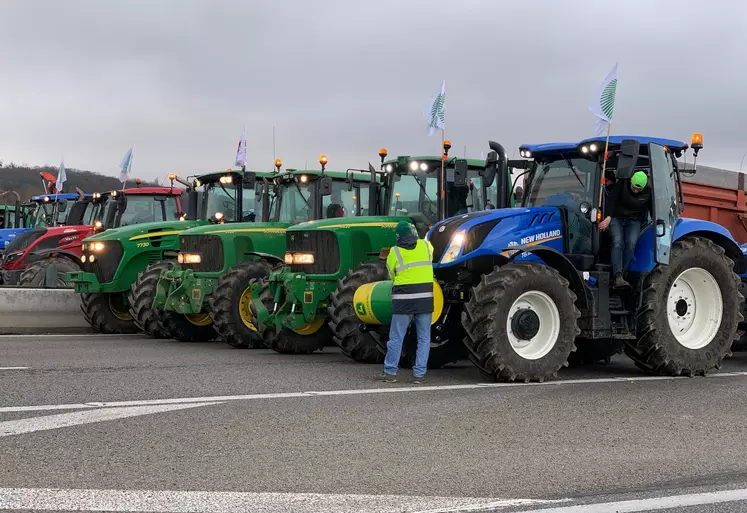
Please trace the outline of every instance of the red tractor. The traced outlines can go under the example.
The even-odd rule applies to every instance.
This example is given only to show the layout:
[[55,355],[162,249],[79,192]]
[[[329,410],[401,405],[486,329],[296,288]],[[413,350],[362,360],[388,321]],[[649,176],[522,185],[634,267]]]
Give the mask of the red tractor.
[[176,220],[185,216],[181,201],[182,189],[171,187],[138,187],[104,193],[96,193],[89,195],[52,194],[44,197],[37,210],[31,215],[40,222],[28,226],[41,226],[20,234],[6,247],[2,262],[2,278],[5,285],[19,285],[23,287],[68,287],[65,277],[67,272],[79,271],[83,239],[105,229],[135,224]]

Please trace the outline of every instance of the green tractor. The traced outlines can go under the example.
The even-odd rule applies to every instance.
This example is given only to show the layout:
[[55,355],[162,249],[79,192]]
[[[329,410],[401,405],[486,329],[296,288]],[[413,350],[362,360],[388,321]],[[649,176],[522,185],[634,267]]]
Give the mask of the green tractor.
[[[254,173],[246,172],[246,181],[244,170],[228,170],[224,172],[215,172],[198,177],[193,183],[169,174],[173,190],[174,181],[184,185],[188,193],[188,212],[182,212],[178,193],[161,199],[156,206],[162,214],[160,221],[135,224],[139,208],[145,210],[152,209],[153,205],[130,205],[134,200],[127,196],[118,195],[107,200],[103,215],[106,219],[115,218],[113,225],[120,228],[106,230],[85,239],[81,259],[83,271],[68,273],[67,277],[74,285],[76,292],[81,293],[81,308],[87,321],[97,331],[104,333],[138,333],[140,325],[155,325],[155,315],[149,303],[138,302],[131,294],[131,286],[148,265],[167,259],[176,260],[178,252],[178,234],[192,227],[224,221],[239,212],[241,216],[250,218],[254,205],[253,194],[246,196],[241,209],[236,209],[227,192],[217,192],[215,200],[206,204],[198,202],[201,196],[210,196],[214,189],[221,191],[233,189],[254,188]],[[198,192],[194,185],[204,181],[206,192]],[[133,217],[133,224],[126,222],[122,216]],[[164,337],[166,333],[153,333]]]
[[[268,222],[257,225],[239,224],[225,228],[201,227],[184,232],[180,237],[180,265],[162,270],[153,304],[162,325],[173,338],[185,341],[209,340],[217,335],[227,343],[238,348],[255,348],[263,346],[252,318],[250,281],[265,277],[283,264],[286,245],[286,230],[292,225],[315,219],[319,220],[332,218],[339,223],[342,219],[376,210],[382,204],[378,175],[360,170],[324,171],[328,159],[321,157],[322,170],[289,170],[285,173],[279,173],[256,184]],[[203,325],[195,326],[198,320]]]
[[[389,329],[381,324],[366,324],[357,317],[354,305],[354,293],[363,284],[388,280],[388,272],[383,258],[390,247],[396,243],[395,226],[403,217],[409,218],[422,237],[437,220],[450,216],[492,208],[498,193],[493,185],[495,168],[488,168],[483,160],[448,158],[448,141],[443,156],[416,157],[404,156],[386,161],[386,150],[380,150],[386,195],[382,215],[356,218],[343,223],[333,220],[305,223],[289,228],[286,235],[287,241],[286,266],[270,274],[269,279],[253,284],[253,306],[255,322],[260,326],[266,345],[280,353],[309,353],[322,348],[326,340],[332,338],[346,356],[360,362],[382,363]],[[464,356],[461,343],[451,344],[434,338],[431,360],[440,366]],[[408,362],[415,354],[404,352],[403,361]],[[439,188],[446,193],[439,195]]]

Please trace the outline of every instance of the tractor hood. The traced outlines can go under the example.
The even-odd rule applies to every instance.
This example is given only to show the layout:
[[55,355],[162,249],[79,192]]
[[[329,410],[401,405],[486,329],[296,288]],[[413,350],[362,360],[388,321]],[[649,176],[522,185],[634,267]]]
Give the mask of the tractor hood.
[[29,230],[31,228],[11,228],[9,229],[0,229],[0,252],[1,254],[14,238],[19,234]]
[[510,256],[516,248],[546,245],[563,252],[562,223],[560,209],[553,207],[532,207],[481,211],[450,218],[434,225],[426,236],[434,246],[434,260],[436,268],[453,266],[481,256]]
[[407,218],[399,216],[361,216],[359,217],[354,217],[334,218],[304,222],[288,228],[288,231],[321,229],[330,230],[344,228],[369,227],[388,228],[394,229],[399,221]]
[[201,225],[182,232],[183,235],[227,234],[259,232],[270,233],[278,230],[285,232],[291,223],[253,222],[245,222],[243,223],[213,224]]
[[147,237],[151,235],[175,235],[195,226],[206,223],[205,221],[193,220],[186,220],[184,221],[156,222],[152,222],[110,229],[87,238],[86,241],[97,241],[120,240],[132,239],[134,237]]

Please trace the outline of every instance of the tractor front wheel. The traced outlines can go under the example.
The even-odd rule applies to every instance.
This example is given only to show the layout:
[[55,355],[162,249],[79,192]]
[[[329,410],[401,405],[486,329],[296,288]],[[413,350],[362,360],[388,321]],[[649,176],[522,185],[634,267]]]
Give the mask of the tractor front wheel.
[[88,293],[81,294],[81,309],[87,322],[98,332],[106,334],[132,334],[140,332],[129,312],[126,292],[117,293]]
[[154,338],[165,338],[167,334],[158,318],[156,310],[152,307],[156,291],[156,287],[162,271],[171,269],[175,262],[171,260],[166,260],[149,265],[143,272],[139,273],[129,292],[129,311],[134,323],[146,334]]
[[554,269],[537,263],[512,263],[497,268],[489,274],[482,276],[481,281],[473,288],[470,300],[465,304],[462,322],[467,335],[464,340],[470,360],[486,375],[497,381],[541,381],[555,376],[560,368],[568,365],[568,358],[575,349],[574,339],[581,332],[576,324],[581,313],[575,305],[576,295],[570,290],[568,281]]
[[272,265],[265,260],[258,260],[243,263],[231,269],[219,278],[212,295],[212,301],[211,314],[215,329],[220,338],[230,345],[237,348],[263,348],[263,340],[254,323],[251,306],[252,294],[250,287],[252,280],[265,278],[272,270]]
[[[348,271],[347,276],[339,281],[337,288],[331,295],[328,309],[330,321],[330,327],[334,334],[334,341],[340,347],[343,354],[357,362],[378,364],[383,363],[386,352],[386,344],[388,336],[387,326],[367,325],[359,319],[355,312],[354,299],[355,292],[361,285],[389,279],[385,261],[375,261],[361,264],[357,267]],[[383,352],[380,347],[383,342]]]
[[693,237],[676,241],[672,246],[669,265],[657,265],[647,278],[644,285],[642,305],[638,313],[638,339],[636,343],[626,345],[625,351],[641,369],[654,374],[667,375],[702,375],[719,368],[723,359],[728,356],[736,335],[737,327],[742,320],[740,305],[739,277],[733,272],[734,262],[726,256],[724,249],[707,238]]
[[20,287],[38,288],[43,288],[45,283],[46,268],[53,267],[56,275],[56,288],[71,288],[74,286],[65,279],[68,272],[77,272],[81,270],[80,266],[70,258],[61,256],[53,256],[38,260],[30,264],[21,274],[19,284]]
[[[264,345],[281,354],[309,354],[317,350],[321,350],[332,337],[332,332],[324,318],[319,317],[294,330],[284,327],[279,329],[267,326],[258,326]],[[263,280],[260,298],[266,308],[271,312],[274,307],[274,299],[269,290],[268,282]],[[256,323],[256,310],[252,308],[254,317]]]

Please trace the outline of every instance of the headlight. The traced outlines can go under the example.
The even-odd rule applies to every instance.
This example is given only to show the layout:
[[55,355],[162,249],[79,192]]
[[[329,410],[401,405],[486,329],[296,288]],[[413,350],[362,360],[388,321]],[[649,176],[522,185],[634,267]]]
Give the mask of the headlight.
[[289,265],[294,264],[307,265],[314,264],[315,259],[313,254],[309,253],[285,253],[285,263]]
[[103,222],[98,220],[94,222],[94,229],[98,230],[102,228],[103,226]]
[[179,253],[177,257],[178,264],[197,264],[201,263],[201,255],[192,253]]
[[466,236],[465,232],[457,232],[452,238],[447,249],[442,258],[440,263],[448,263],[456,259],[460,252],[464,243]]
[[585,202],[584,202],[580,204],[579,208],[582,214],[587,214],[589,213],[591,209],[591,205],[589,203]]
[[94,242],[89,244],[89,250],[96,252],[100,252],[104,250],[105,246],[103,242]]
[[416,161],[412,161],[410,164],[410,169],[413,171],[417,171],[419,168],[419,163]]

